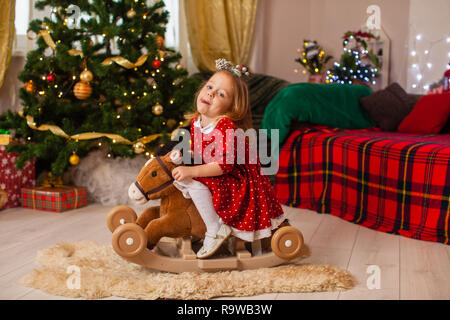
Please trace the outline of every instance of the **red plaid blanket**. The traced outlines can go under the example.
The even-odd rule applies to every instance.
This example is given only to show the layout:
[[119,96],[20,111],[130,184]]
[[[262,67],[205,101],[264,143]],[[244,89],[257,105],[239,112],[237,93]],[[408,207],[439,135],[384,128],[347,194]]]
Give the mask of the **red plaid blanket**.
[[449,244],[450,186],[450,135],[422,135],[382,132],[375,129],[353,130],[332,129],[321,126],[315,126],[308,129],[294,131],[283,146],[280,155],[279,163],[280,167],[275,182],[275,189],[280,202],[288,206],[306,208],[322,213],[329,213],[355,223],[380,231],[398,234],[412,238]]

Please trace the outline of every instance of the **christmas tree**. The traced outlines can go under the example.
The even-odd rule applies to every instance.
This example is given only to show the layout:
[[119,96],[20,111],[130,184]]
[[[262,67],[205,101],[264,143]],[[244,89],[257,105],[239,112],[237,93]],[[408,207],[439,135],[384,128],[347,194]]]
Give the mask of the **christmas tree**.
[[129,0],[72,0],[70,6],[66,0],[40,0],[35,3],[36,8],[42,10],[49,5],[52,10],[51,16],[42,20],[37,19],[30,22],[28,36],[36,38],[38,48],[29,52],[24,70],[19,74],[19,78],[24,84],[19,93],[24,109],[16,113],[9,111],[0,116],[0,128],[15,130],[15,138],[23,143],[9,145],[7,150],[20,153],[16,166],[21,167],[27,159],[37,158],[37,171],[48,171],[59,177],[71,164],[76,165],[80,159],[96,148],[108,148],[107,156],[132,157],[143,152],[149,157],[158,145],[170,139],[169,134],[183,123],[183,114],[191,108],[198,81],[187,77],[187,72],[179,63],[181,55],[174,50],[164,46],[164,35],[169,13],[165,10],[163,1],[157,1],[148,6],[145,1]]
[[323,68],[326,64],[332,57],[331,55],[326,55],[323,49],[318,45],[317,41],[305,40],[303,42],[303,51],[298,48],[298,52],[301,52],[301,57],[295,60],[297,62],[301,64],[310,75],[321,74]]
[[373,80],[379,76],[379,62],[377,57],[373,52],[368,50],[368,46],[367,41],[376,38],[372,33],[357,31],[359,32],[354,32],[350,31],[345,33],[343,43],[344,52],[341,57],[339,62],[335,62],[333,67],[327,71],[326,80],[327,83],[343,83],[353,84],[360,83],[375,84],[375,80]]

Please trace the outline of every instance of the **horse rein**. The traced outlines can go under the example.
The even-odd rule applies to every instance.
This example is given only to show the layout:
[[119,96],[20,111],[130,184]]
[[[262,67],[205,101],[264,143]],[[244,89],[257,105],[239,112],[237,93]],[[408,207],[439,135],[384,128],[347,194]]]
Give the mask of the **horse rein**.
[[135,185],[144,196],[148,202],[150,200],[149,195],[160,191],[171,185],[173,183],[174,179],[171,172],[163,162],[158,155],[157,157],[155,157],[158,162],[163,169],[170,178],[170,180],[157,187],[146,192],[141,186],[138,181],[135,181]]

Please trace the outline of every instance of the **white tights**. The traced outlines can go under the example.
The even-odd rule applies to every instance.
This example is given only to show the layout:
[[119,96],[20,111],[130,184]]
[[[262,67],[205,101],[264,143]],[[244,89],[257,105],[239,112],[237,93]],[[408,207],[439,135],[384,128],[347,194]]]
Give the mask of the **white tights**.
[[[203,184],[202,183],[192,179],[187,179],[180,181],[173,181],[174,186],[182,192],[184,197],[192,199],[204,222],[206,226],[208,233],[212,234],[216,234],[220,227],[221,223],[220,218],[214,209],[212,195],[208,187]],[[205,236],[204,245],[207,245],[214,240],[213,239]]]

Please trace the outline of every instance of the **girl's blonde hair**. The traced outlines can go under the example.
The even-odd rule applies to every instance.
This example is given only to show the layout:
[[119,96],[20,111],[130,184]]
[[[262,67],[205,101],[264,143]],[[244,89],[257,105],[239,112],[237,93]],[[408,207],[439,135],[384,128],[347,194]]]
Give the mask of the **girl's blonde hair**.
[[[233,95],[233,99],[231,107],[226,113],[217,117],[216,120],[223,118],[228,118],[232,120],[238,128],[245,130],[252,128],[252,118],[249,97],[248,87],[245,81],[240,77],[231,72],[224,70],[220,70],[215,73],[221,72],[225,72],[231,76],[233,80],[234,90]],[[202,88],[206,85],[207,81],[204,81],[199,88],[195,95],[194,104],[195,111],[184,115],[185,119],[190,120],[197,118],[200,114],[197,109],[196,105],[198,96]]]

